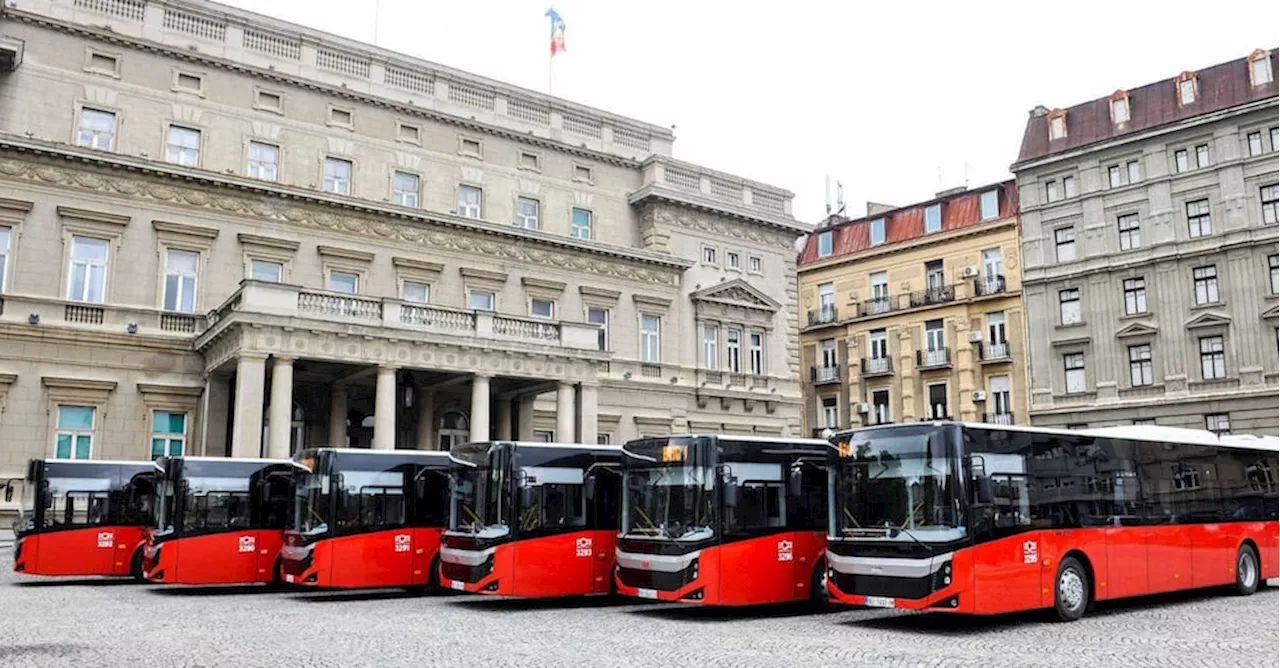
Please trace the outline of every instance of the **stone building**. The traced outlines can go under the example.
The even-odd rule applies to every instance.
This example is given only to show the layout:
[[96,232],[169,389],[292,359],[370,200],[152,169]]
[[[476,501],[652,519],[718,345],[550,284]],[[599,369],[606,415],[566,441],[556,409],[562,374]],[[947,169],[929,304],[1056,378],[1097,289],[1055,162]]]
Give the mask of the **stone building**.
[[[43,456],[141,459],[165,453],[284,457],[301,445],[440,449],[458,441],[509,438],[607,443],[689,429],[794,436],[801,427],[794,240],[809,227],[793,220],[789,192],[673,159],[669,130],[230,7],[196,0],[7,0],[0,16],[0,476],[21,476],[26,458]],[[698,367],[702,324],[740,330],[740,365],[713,375]]]
[[1090,426],[1153,424],[1255,434],[1277,434],[1277,293],[1280,289],[1277,249],[1277,54],[1275,49],[1256,51],[1245,57],[1063,109],[1037,108],[1030,113],[1015,171],[1021,205],[1024,296],[1030,318],[1031,414],[1033,425]]
[[1016,193],[1012,181],[968,190],[962,188],[940,193],[932,200],[897,208],[869,204],[868,216],[854,220],[833,219],[810,235],[799,261],[799,293],[806,316],[801,331],[802,362],[808,377],[805,394],[806,428],[815,436],[824,430],[935,418],[1027,424],[1027,390],[1025,327],[1021,296]]

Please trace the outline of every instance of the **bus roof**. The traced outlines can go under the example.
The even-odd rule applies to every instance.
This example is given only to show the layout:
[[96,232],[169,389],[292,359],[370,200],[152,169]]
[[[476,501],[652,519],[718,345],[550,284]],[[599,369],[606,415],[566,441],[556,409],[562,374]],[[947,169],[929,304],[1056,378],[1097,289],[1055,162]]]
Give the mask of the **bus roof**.
[[1126,425],[1085,429],[1065,429],[1016,425],[1006,425],[953,421],[926,421],[917,423],[901,423],[865,427],[837,431],[834,435],[867,429],[889,429],[920,425],[959,425],[966,428],[1051,434],[1066,436],[1088,436],[1212,446],[1233,447],[1249,449],[1280,450],[1280,438],[1268,436],[1231,435],[1220,437],[1206,430],[1153,425]]
[[636,441],[670,438],[708,438],[712,439],[753,443],[781,443],[803,445],[824,445],[829,443],[822,439],[816,439],[792,437],[722,434],[689,433],[636,439]]
[[46,464],[71,465],[118,465],[148,467],[152,465],[153,461],[139,460],[114,460],[92,459],[75,459],[45,458],[39,460]]
[[346,453],[366,455],[391,455],[404,456],[408,455],[441,456],[439,457],[447,456],[447,451],[437,450],[400,449],[386,450],[378,450],[362,448],[342,447],[343,448],[327,447],[312,447],[310,448],[302,448],[298,452],[311,451],[324,451],[342,454]]
[[602,451],[621,450],[621,446],[604,444],[567,443],[557,442],[524,441],[506,440],[494,440],[490,441],[469,442],[468,444],[488,443],[491,444],[506,444],[521,447],[581,449],[597,450]]

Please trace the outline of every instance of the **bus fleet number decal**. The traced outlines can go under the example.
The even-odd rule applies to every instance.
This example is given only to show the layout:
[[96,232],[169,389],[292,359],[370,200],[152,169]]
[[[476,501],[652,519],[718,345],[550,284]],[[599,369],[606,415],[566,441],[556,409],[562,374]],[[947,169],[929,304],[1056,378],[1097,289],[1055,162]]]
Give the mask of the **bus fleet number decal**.
[[256,541],[254,536],[241,536],[239,539],[239,552],[243,553],[255,551]]
[[1034,564],[1038,562],[1038,546],[1036,541],[1032,540],[1024,541],[1023,547],[1024,557],[1024,564]]
[[576,557],[590,557],[592,554],[592,539],[589,537],[579,537],[576,542]]
[[786,540],[780,540],[777,545],[778,562],[788,562],[793,560],[793,545],[792,541]]
[[97,535],[97,546],[100,548],[112,548],[114,541],[114,534],[111,532],[99,532]]
[[406,552],[410,551],[411,539],[409,534],[399,534],[394,537],[394,552]]

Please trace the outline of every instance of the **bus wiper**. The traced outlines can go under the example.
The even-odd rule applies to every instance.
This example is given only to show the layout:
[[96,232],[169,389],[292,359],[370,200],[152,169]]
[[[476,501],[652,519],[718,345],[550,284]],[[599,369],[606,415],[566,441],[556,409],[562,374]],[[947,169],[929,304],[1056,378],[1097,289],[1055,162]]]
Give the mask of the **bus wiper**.
[[896,529],[890,529],[891,537],[895,537],[899,533],[907,535],[911,540],[924,547],[931,553],[935,552],[936,548],[930,544],[919,540],[911,534],[910,530],[903,528]]

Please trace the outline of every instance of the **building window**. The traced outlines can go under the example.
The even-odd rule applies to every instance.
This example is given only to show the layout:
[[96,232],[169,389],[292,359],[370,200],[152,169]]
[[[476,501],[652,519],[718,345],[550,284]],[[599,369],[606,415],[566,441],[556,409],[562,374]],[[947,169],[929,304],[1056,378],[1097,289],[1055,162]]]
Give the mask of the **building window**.
[[870,275],[871,293],[871,304],[869,309],[869,313],[877,314],[887,312],[890,307],[890,299],[888,285],[887,271],[879,271]]
[[555,303],[553,300],[537,298],[533,298],[530,302],[530,316],[549,319],[554,318]]
[[929,295],[929,299],[936,298],[940,300],[944,298],[945,282],[945,273],[943,260],[933,260],[925,263],[926,276],[926,290]]
[[57,410],[57,428],[55,436],[55,457],[61,459],[91,459],[95,424],[96,408],[88,406],[58,405]]
[[1179,89],[1180,104],[1184,106],[1195,102],[1195,97],[1196,83],[1194,78],[1187,78],[1180,81],[1178,85]]
[[273,182],[278,179],[279,147],[271,144],[252,141],[249,144],[249,151],[247,173],[248,177]]
[[1230,435],[1230,426],[1229,415],[1225,413],[1218,413],[1216,414],[1209,414],[1205,415],[1205,429],[1211,432],[1218,436]]
[[1067,289],[1059,291],[1061,325],[1068,325],[1079,324],[1081,321],[1081,312],[1080,293],[1079,289]]
[[359,292],[359,275],[351,272],[337,271],[331,271],[329,275],[329,283],[328,288],[330,291],[349,294],[355,294]]
[[703,349],[704,367],[709,370],[716,370],[718,367],[718,337],[719,331],[717,326],[711,325],[703,326]]
[[763,334],[758,332],[752,332],[748,334],[749,353],[751,366],[750,370],[752,374],[761,375],[765,374],[765,361],[763,347]]
[[113,150],[116,131],[116,113],[87,108],[81,108],[81,115],[77,141],[79,146],[108,151]]
[[1218,279],[1216,273],[1216,265],[1192,268],[1195,297],[1197,305],[1213,304],[1219,301]]
[[538,171],[541,169],[540,158],[537,154],[528,152],[520,152],[519,157],[518,166],[523,169]]
[[108,263],[108,242],[103,239],[75,236],[72,240],[72,245],[67,300],[102,304],[105,300],[105,286]]
[[830,429],[837,429],[839,425],[838,397],[824,397],[821,399],[823,420],[823,427]]
[[1150,344],[1143,344],[1128,347],[1131,378],[1131,385],[1135,387],[1151,385],[1153,381],[1153,368]]
[[711,264],[713,265],[718,264],[718,255],[716,247],[704,246],[702,249],[702,262],[706,264]]
[[1046,201],[1050,203],[1058,201],[1062,199],[1062,193],[1060,189],[1060,185],[1057,180],[1052,180],[1045,183],[1046,195]]
[[592,170],[590,167],[579,165],[575,165],[573,171],[573,177],[575,181],[590,183],[593,181],[593,175]]
[[1199,168],[1205,168],[1210,166],[1210,156],[1209,147],[1206,143],[1205,145],[1199,145],[1195,147],[1197,166]]
[[872,391],[872,424],[888,424],[891,420],[889,401],[889,391],[886,389]]
[[583,240],[590,240],[593,236],[593,219],[592,212],[588,210],[577,208],[572,209],[572,217],[570,235],[575,238]]
[[740,253],[731,251],[726,253],[726,268],[736,270],[740,269]]
[[1270,138],[1270,146],[1272,151],[1280,150],[1280,127],[1274,127],[1269,130]]
[[420,127],[401,122],[397,122],[397,139],[404,142],[416,144],[420,144]]
[[1074,227],[1058,228],[1054,231],[1056,251],[1056,258],[1058,262],[1073,261],[1076,257],[1076,237]]
[[1280,185],[1275,184],[1260,187],[1260,196],[1263,222],[1267,224],[1276,224],[1278,220],[1277,213],[1277,201],[1280,200]]
[[410,173],[396,171],[393,178],[393,202],[398,205],[415,208],[419,206],[420,188],[420,180],[418,175]]
[[342,195],[351,195],[351,189],[353,165],[350,161],[336,158],[325,158],[324,169],[323,190],[327,192]]
[[942,230],[941,204],[935,204],[925,208],[925,228],[924,230],[926,234],[938,232]]
[[1209,202],[1206,198],[1189,202],[1185,204],[1190,236],[1194,238],[1205,236],[1212,234],[1212,225]]
[[457,215],[473,219],[481,219],[483,214],[483,191],[478,187],[467,185],[459,185],[457,191]]
[[[1276,255],[1269,255],[1268,259],[1271,289],[1272,294],[1280,294],[1280,256]],[[0,257],[0,280],[3,280],[3,259]],[[3,283],[0,283],[1,288]]]
[[353,127],[353,112],[348,109],[334,107],[330,107],[329,112],[329,124],[349,128]]
[[596,324],[600,326],[597,336],[598,350],[603,351],[608,350],[610,313],[608,309],[596,307],[588,307],[586,317],[588,323]]
[[1115,188],[1120,187],[1141,181],[1141,170],[1139,161],[1133,160],[1121,165],[1113,165],[1108,168],[1108,178],[1110,187]]
[[535,199],[523,197],[518,197],[516,201],[516,218],[515,222],[516,226],[532,230],[538,229],[540,225],[539,221],[540,205],[539,201]]
[[1209,380],[1225,378],[1225,356],[1224,341],[1222,336],[1211,336],[1199,338],[1199,346],[1202,371],[1202,379]]
[[758,256],[749,256],[748,261],[748,272],[754,274],[762,274],[762,258]]
[[1250,156],[1255,156],[1260,155],[1264,152],[1261,133],[1259,130],[1248,134],[1247,138],[1249,153]]
[[1145,280],[1141,277],[1124,280],[1122,284],[1124,293],[1125,309],[1126,315],[1133,315],[1147,312],[1147,302],[1145,290]]
[[824,323],[836,320],[835,306],[834,283],[829,282],[818,285],[818,303],[819,317],[820,321]]
[[[988,344],[993,348],[1003,347],[1006,343],[1006,329],[1004,311],[997,311],[987,313],[988,340]],[[1005,355],[996,355],[994,349],[990,357],[1001,357]]]
[[926,353],[936,353],[932,355],[926,354],[923,361],[929,365],[938,365],[944,363],[946,359],[944,352],[946,348],[945,332],[943,319],[926,320],[924,326]]
[[199,162],[201,134],[199,130],[178,126],[169,126],[166,156],[167,162],[189,167],[196,167]]
[[659,316],[643,314],[641,318],[641,330],[640,335],[641,357],[642,362],[651,363],[659,363],[661,359],[661,320]]
[[1180,149],[1175,152],[1175,169],[1177,173],[1182,173],[1188,171],[1189,167],[1188,157],[1188,153],[1186,149]]
[[1142,179],[1141,174],[1140,163],[1137,161],[1130,161],[1126,164],[1128,180],[1129,183],[1139,183]]
[[1127,97],[1119,97],[1111,101],[1111,110],[1113,123],[1119,124],[1127,122],[1130,120],[1128,100]]
[[1008,422],[1011,418],[1013,413],[1011,399],[1011,382],[1009,376],[992,376],[989,381],[991,405],[993,409],[993,414],[997,416],[1009,416],[1004,418]]
[[1049,120],[1049,132],[1051,140],[1063,139],[1066,135],[1065,113],[1054,116],[1051,116]]
[[284,268],[282,263],[278,262],[262,260],[251,260],[250,265],[250,278],[254,280],[266,282],[277,283],[283,282],[283,273]]
[[465,137],[459,137],[459,153],[465,155],[482,159],[483,155],[483,147],[481,142],[477,139]]
[[12,234],[12,229],[8,227],[0,227],[0,294],[3,294],[5,290],[11,238]]
[[425,303],[429,302],[430,290],[430,286],[425,283],[414,281],[404,281],[402,285],[402,299],[408,302],[421,303]]
[[175,73],[174,88],[182,91],[195,93],[199,94],[203,94],[203,76],[182,72]]
[[91,51],[88,55],[87,62],[85,66],[85,70],[118,78],[119,72],[119,61],[117,57],[112,55]]
[[[884,329],[871,330],[868,334],[869,356],[872,360],[888,360],[887,331]],[[872,365],[872,369],[879,370],[875,367],[888,368],[884,365]]]
[[994,190],[990,190],[981,194],[980,201],[980,208],[981,218],[983,221],[995,219],[999,215],[998,208],[998,191]]
[[732,373],[741,373],[741,330],[735,329],[728,329],[726,333],[727,365],[727,369]]
[[1086,391],[1085,363],[1085,357],[1083,353],[1064,354],[1065,389],[1067,394],[1076,393],[1081,393]]
[[608,433],[597,433],[597,445],[609,445],[611,441],[610,434]]
[[1066,176],[1062,178],[1063,188],[1063,194],[1065,198],[1071,198],[1077,196],[1076,182],[1074,176]]
[[1273,74],[1269,54],[1265,51],[1259,51],[1251,56],[1250,65],[1250,70],[1252,85],[1256,86],[1272,82]]
[[872,247],[884,244],[886,240],[886,222],[884,218],[877,218],[870,221],[868,229],[869,231],[869,243]]
[[186,414],[181,412],[153,411],[153,428],[151,446],[151,458],[155,459],[162,456],[174,457],[183,455],[186,438]]
[[833,239],[831,231],[825,231],[818,234],[818,257],[821,258],[827,257],[831,255],[833,251]]
[[282,112],[282,95],[276,92],[261,90],[255,90],[255,108],[263,110],[278,112]]
[[927,396],[928,400],[927,411],[927,417],[930,419],[940,420],[949,418],[948,399],[949,392],[947,383],[937,383],[929,384],[927,388]]
[[[820,342],[820,363],[822,369],[831,370],[835,370],[838,366],[837,345],[835,339],[825,339]],[[830,375],[826,375],[820,379],[830,379],[834,377]]]
[[1120,237],[1120,246],[1121,250],[1133,250],[1141,247],[1140,229],[1138,214],[1125,214],[1117,218]]
[[186,313],[195,313],[195,301],[200,253],[186,250],[168,249],[166,253],[166,259],[163,306],[164,310]]
[[493,311],[496,299],[494,292],[490,291],[473,289],[468,291],[468,308],[479,311]]

